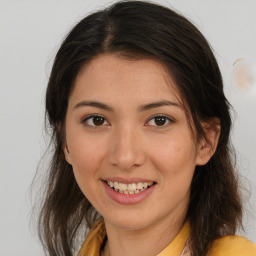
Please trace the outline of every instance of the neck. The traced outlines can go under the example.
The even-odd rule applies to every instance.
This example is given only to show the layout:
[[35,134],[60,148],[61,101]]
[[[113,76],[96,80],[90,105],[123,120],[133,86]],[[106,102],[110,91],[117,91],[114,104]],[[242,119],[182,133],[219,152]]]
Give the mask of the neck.
[[184,221],[184,217],[174,220],[165,219],[146,228],[143,228],[139,230],[133,230],[121,229],[116,227],[107,221],[105,220],[106,229],[108,238],[104,251],[103,256],[142,256],[140,255],[154,256],[160,253],[175,237],[179,232],[182,226]]

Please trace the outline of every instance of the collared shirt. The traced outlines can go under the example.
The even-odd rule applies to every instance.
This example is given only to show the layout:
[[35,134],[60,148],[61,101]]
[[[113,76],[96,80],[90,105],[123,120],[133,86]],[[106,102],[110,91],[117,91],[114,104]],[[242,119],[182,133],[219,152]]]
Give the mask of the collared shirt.
[[[209,251],[206,256],[256,256],[256,245],[251,242],[244,237],[236,236],[225,236],[215,240]],[[106,232],[104,222],[101,218],[99,221],[97,221],[89,233],[79,253],[79,256],[99,256],[103,241],[106,236]],[[169,245],[161,252],[157,256],[180,256],[183,252],[183,256],[190,255],[183,251],[185,245],[189,238],[190,234],[190,226],[188,220],[183,226],[181,230]]]

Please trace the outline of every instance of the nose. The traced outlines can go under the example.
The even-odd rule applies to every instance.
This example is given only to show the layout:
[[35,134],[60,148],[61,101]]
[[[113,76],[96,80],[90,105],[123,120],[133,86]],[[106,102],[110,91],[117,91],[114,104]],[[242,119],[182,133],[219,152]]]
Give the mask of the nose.
[[113,137],[111,138],[110,145],[107,157],[108,162],[112,165],[116,166],[122,170],[130,170],[136,167],[143,165],[146,160],[146,157],[142,141],[141,136],[135,129],[131,128],[124,128],[117,131],[113,131]]

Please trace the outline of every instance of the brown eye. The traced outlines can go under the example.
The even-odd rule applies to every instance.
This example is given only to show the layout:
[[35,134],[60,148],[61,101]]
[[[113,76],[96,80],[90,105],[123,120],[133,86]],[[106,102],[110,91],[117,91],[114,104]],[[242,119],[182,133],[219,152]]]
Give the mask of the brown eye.
[[167,117],[155,117],[155,123],[157,126],[161,126],[165,125],[166,121],[167,121],[166,118]]
[[105,119],[104,118],[99,116],[96,116],[92,118],[92,121],[94,125],[99,126],[104,124]]
[[86,118],[83,122],[86,126],[93,127],[100,126],[104,126],[109,124],[104,117],[97,115],[92,115],[94,116],[90,116]]
[[164,126],[172,122],[174,122],[169,118],[168,117],[161,115],[163,116],[156,116],[152,118],[148,121],[146,125],[149,126]]

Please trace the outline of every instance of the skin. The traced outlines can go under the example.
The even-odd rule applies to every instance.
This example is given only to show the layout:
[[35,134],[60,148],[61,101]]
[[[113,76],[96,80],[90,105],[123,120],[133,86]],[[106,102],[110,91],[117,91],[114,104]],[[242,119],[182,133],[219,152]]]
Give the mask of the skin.
[[[117,256],[156,255],[164,249],[175,237],[183,225],[189,201],[190,187],[196,165],[203,165],[210,159],[217,144],[219,129],[212,129],[210,137],[213,143],[213,147],[209,147],[203,139],[199,144],[193,137],[186,118],[181,98],[176,86],[162,64],[150,59],[132,60],[127,60],[117,55],[104,54],[97,57],[82,67],[75,81],[73,90],[70,95],[66,119],[66,141],[64,148],[66,159],[72,166],[78,184],[84,194],[96,209],[104,217],[108,239],[103,255]],[[112,200],[106,192],[102,181],[110,177],[147,179],[156,183],[154,190],[149,196],[139,203],[127,205],[120,204]],[[169,101],[175,104],[155,107],[142,110],[141,106],[162,101]],[[97,106],[85,106],[84,101],[95,101],[106,104],[112,110],[107,110]],[[98,115],[104,118],[102,125],[95,126],[92,118],[86,119],[91,114]],[[164,125],[157,125],[155,117],[156,116],[166,116]]]

